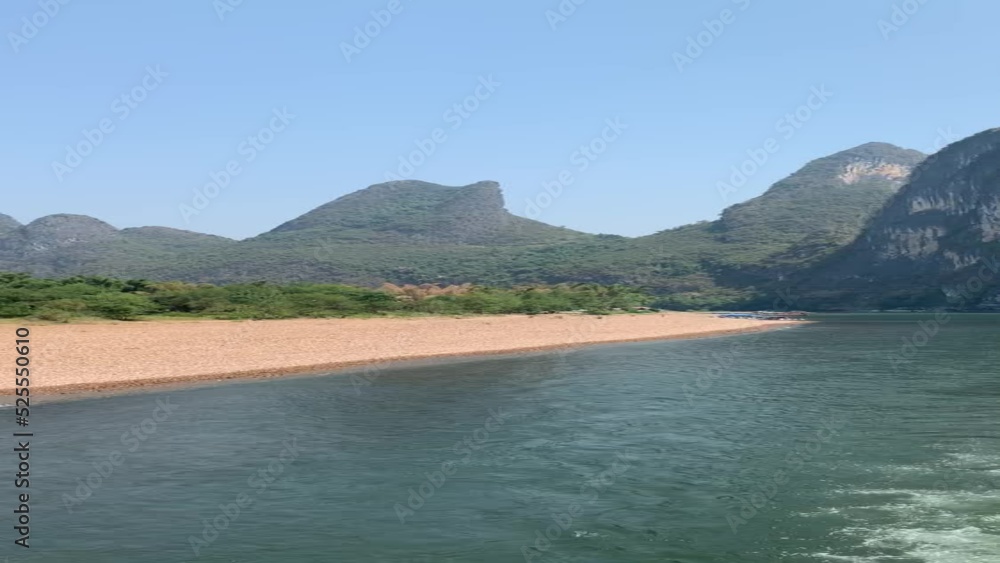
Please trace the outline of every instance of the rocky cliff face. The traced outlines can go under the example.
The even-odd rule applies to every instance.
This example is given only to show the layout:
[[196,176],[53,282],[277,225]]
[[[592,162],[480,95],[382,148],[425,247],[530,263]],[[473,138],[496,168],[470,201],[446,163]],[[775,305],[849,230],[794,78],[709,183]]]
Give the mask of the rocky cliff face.
[[[961,307],[988,306],[1000,303],[997,297],[1000,273],[993,271],[1000,252],[1000,129],[992,129],[953,144],[928,159],[915,170],[909,183],[895,195],[881,212],[877,214],[857,241],[809,276],[806,283],[814,289],[826,288],[838,293],[833,297],[868,306],[914,306],[922,304],[944,305],[948,303]],[[966,286],[974,291],[957,302],[958,288]]]
[[855,184],[867,178],[881,178],[886,180],[903,182],[909,175],[912,169],[909,166],[881,161],[863,160],[851,162],[844,166],[844,171],[837,177],[845,184],[850,185]]

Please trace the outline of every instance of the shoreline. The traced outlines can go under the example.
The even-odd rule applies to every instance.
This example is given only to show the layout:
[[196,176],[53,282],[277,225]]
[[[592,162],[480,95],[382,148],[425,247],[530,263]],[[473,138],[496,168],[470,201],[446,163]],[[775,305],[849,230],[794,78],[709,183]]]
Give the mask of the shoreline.
[[[32,328],[33,348],[31,394],[46,397],[116,393],[199,383],[314,375],[374,365],[389,369],[412,361],[469,358],[539,353],[604,344],[704,338],[745,334],[810,324],[802,321],[768,321],[720,319],[704,313],[661,313],[597,317],[569,315],[524,316],[518,315],[462,318],[442,317],[410,319],[322,319],[271,321],[180,321],[160,324],[139,322],[84,325],[37,325]],[[328,344],[337,337],[344,346],[340,351],[314,346]],[[0,394],[13,395],[14,387],[1,387]],[[197,368],[189,366],[194,357],[203,359]],[[286,352],[277,360],[269,354]],[[146,346],[127,346],[138,341]]]

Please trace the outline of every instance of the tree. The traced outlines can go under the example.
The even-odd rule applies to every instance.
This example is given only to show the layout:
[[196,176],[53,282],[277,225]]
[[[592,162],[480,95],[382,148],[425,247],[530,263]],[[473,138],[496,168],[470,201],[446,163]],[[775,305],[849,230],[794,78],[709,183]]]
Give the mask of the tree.
[[144,314],[153,313],[157,307],[147,298],[139,295],[126,293],[103,293],[86,299],[87,310],[100,317],[118,320],[134,320]]

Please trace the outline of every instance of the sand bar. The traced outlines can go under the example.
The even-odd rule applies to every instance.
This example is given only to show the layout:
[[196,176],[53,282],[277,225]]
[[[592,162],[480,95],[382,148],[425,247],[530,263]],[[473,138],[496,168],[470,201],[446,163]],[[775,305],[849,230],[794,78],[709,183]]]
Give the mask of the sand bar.
[[[120,390],[150,385],[321,372],[350,366],[451,356],[466,356],[538,351],[590,344],[708,336],[764,330],[803,323],[797,322],[721,319],[706,313],[672,313],[596,316],[566,314],[562,315],[345,319],[305,319],[258,321],[153,321],[26,326],[31,329],[31,388],[33,393],[62,394]],[[13,346],[5,346],[0,353],[1,365],[14,365]],[[11,377],[0,381],[0,393],[12,396],[14,383]],[[16,325],[8,325],[11,340]]]

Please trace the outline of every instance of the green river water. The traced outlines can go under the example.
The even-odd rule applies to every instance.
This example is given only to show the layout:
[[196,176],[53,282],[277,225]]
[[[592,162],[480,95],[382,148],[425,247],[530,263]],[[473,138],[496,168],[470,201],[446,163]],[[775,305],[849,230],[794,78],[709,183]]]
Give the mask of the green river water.
[[932,315],[825,315],[815,324],[763,333],[694,340],[597,346],[556,353],[419,364],[368,373],[367,381],[352,373],[242,382],[41,404],[32,410],[31,549],[13,547],[9,516],[14,499],[13,482],[4,484],[8,562],[120,563],[363,562],[787,562],[1000,563],[1000,315],[952,315],[935,326]]

